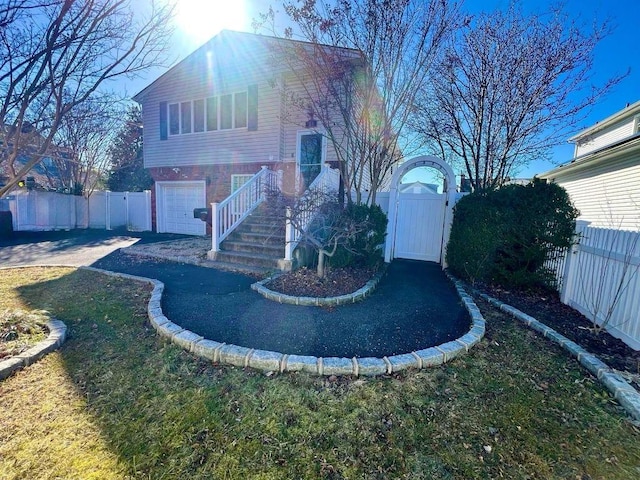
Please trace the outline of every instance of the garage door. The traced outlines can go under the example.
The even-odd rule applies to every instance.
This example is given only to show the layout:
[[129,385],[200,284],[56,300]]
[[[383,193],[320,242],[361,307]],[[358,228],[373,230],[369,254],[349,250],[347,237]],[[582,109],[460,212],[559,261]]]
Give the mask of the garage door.
[[194,208],[206,207],[205,181],[197,181],[193,182],[156,182],[157,206],[157,230],[161,233],[173,233],[193,235],[206,235],[206,223],[198,219],[193,219],[193,212]]

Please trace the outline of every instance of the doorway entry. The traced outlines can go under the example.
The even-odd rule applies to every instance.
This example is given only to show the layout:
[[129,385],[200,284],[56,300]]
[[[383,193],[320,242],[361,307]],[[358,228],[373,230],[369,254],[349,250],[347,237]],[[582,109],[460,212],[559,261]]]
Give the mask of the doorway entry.
[[297,183],[302,191],[306,190],[320,173],[324,164],[326,151],[324,135],[314,131],[299,131],[297,142],[298,176]]

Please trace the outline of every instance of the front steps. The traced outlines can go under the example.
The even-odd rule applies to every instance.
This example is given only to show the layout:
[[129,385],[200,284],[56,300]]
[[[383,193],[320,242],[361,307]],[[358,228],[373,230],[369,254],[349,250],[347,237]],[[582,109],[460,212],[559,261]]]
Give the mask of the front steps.
[[215,262],[230,269],[258,271],[265,273],[287,269],[284,264],[285,244],[285,228],[284,215],[281,216],[270,214],[266,208],[258,208],[235,230],[220,244],[220,251],[213,254]]

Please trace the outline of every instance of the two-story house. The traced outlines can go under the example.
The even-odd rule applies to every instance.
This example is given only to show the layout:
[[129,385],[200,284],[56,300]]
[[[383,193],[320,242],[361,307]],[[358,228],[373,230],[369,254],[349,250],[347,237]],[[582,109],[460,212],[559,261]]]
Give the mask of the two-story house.
[[580,219],[588,221],[593,226],[629,230],[640,230],[640,100],[575,135],[568,140],[575,144],[573,160],[538,176],[559,184],[565,188],[574,204],[580,210]]
[[[281,52],[302,42],[231,31],[224,30],[133,97],[142,105],[144,132],[144,164],[156,183],[152,193],[153,222],[155,231],[199,235],[206,234],[206,224],[194,218],[193,210],[225,199],[265,166],[280,173],[282,186],[284,191],[295,191],[311,183],[325,163],[335,163],[337,157],[330,143],[322,133],[323,127],[304,106],[293,110],[283,90],[283,85],[290,91],[302,91],[300,75],[292,75],[286,62],[274,63],[274,52]],[[355,50],[352,57],[360,58]]]

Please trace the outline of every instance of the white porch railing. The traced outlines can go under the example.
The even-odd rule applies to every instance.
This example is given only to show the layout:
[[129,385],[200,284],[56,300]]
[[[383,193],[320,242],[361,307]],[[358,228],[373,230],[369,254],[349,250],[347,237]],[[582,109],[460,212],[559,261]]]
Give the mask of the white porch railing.
[[[320,206],[323,196],[316,196],[312,201],[312,205],[308,206],[300,219],[298,228],[294,227],[291,221],[291,208],[287,206],[286,217],[285,240],[286,241],[285,252],[285,260],[291,261],[293,257],[293,252],[299,243],[303,233],[306,228],[312,220]],[[325,194],[338,193],[340,178],[339,170],[331,168],[329,164],[324,164],[320,173],[308,188],[307,192],[320,191]],[[304,193],[303,198],[308,194]]]
[[262,166],[262,169],[241,187],[220,203],[212,203],[212,252],[218,252],[220,248],[220,243],[264,200],[267,192],[279,188],[279,176],[276,172],[269,170],[266,166]]

